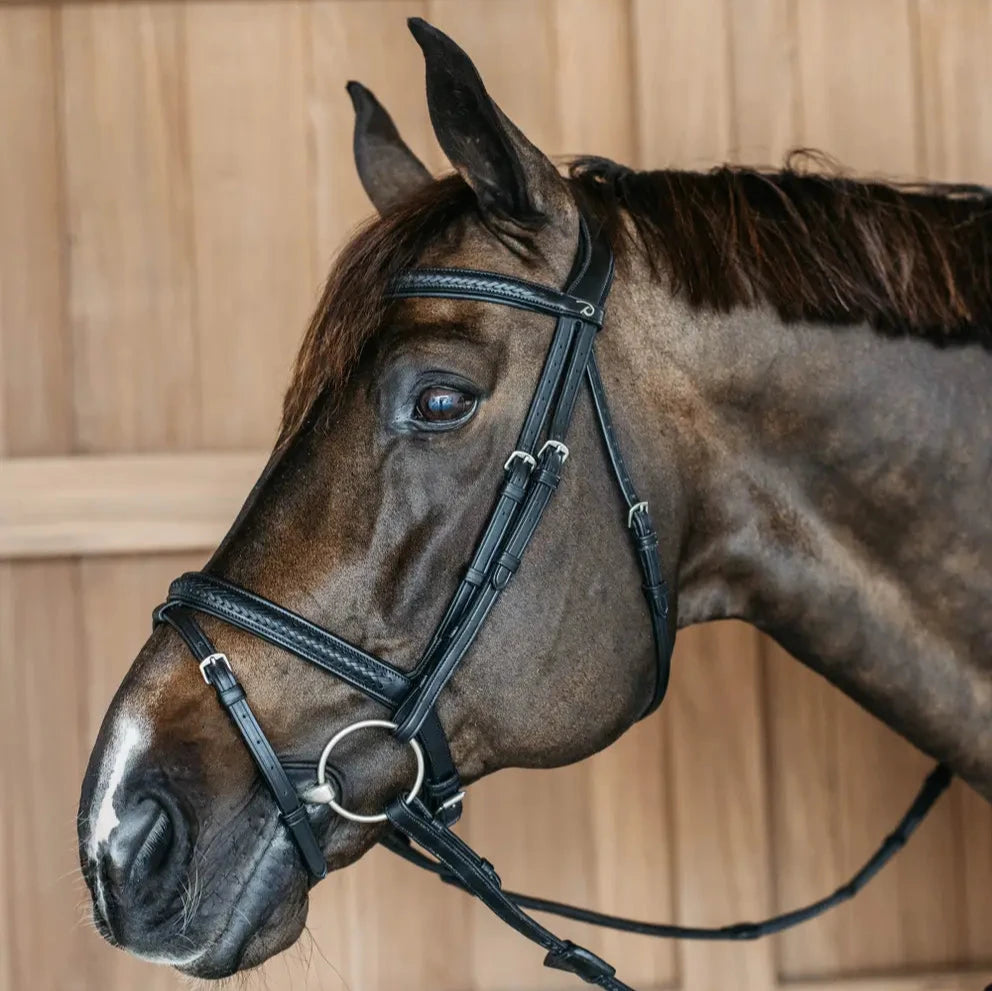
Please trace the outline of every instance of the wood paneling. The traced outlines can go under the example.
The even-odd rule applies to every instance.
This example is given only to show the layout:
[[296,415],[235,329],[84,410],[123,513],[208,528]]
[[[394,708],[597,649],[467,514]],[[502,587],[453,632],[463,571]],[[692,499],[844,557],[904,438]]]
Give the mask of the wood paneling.
[[731,121],[731,69],[728,57],[730,30],[727,6],[723,0],[696,0],[692,3],[672,3],[659,5],[652,0],[634,0],[631,14],[640,160],[634,164],[646,168],[679,167],[699,170],[727,160],[734,142]]
[[797,145],[799,129],[799,88],[796,43],[795,5],[789,0],[736,0],[728,5],[730,42],[727,48],[732,91],[731,140],[728,157],[735,162],[780,166],[788,152]]
[[[13,991],[15,962],[14,943],[14,921],[16,914],[16,907],[13,900],[7,893],[13,890],[10,859],[20,852],[15,843],[11,802],[0,802],[0,945],[6,949],[0,958],[0,991]],[[14,619],[13,566],[4,561],[0,561],[0,672],[5,673],[5,658],[15,658]],[[0,702],[0,717],[6,718],[11,715],[7,703]],[[4,788],[8,786],[4,765]]]
[[269,446],[274,439],[282,395],[295,349],[316,299],[317,275],[312,269],[314,228],[309,191],[312,176],[307,124],[307,37],[304,5],[296,0],[268,3],[220,1],[187,5],[185,15],[189,134],[194,219],[192,251],[196,274],[196,317],[202,441],[205,447],[253,448]]
[[[768,677],[776,884],[779,908],[789,908],[835,888],[867,859],[900,812],[909,806],[931,762],[779,649],[771,647]],[[974,815],[966,821],[946,798],[904,851],[856,900],[780,938],[782,973],[791,978],[811,978],[842,973],[860,974],[909,968],[936,969],[966,962],[992,961],[992,932],[972,913],[963,879],[984,865],[992,835],[988,816]],[[984,928],[984,957],[975,958],[974,927]],[[972,849],[980,859],[974,868],[969,862]]]
[[[631,55],[633,40],[626,0],[557,0],[554,7],[557,69],[559,142],[552,152],[570,157],[585,154],[604,155],[620,162],[634,162],[637,158],[635,90]],[[595,58],[590,61],[589,52],[595,52]]]
[[143,553],[210,548],[218,544],[265,463],[264,454],[240,453],[211,454],[202,452],[182,455],[79,456],[62,458],[12,459],[5,462],[0,479],[0,558],[63,556],[74,554]]
[[58,10],[43,6],[0,9],[0,150],[0,323],[0,451],[12,455],[37,455],[69,452],[73,442],[72,358],[68,326],[64,319],[63,206],[61,187],[61,147],[57,124],[59,95]]
[[[447,168],[428,124],[421,57],[403,19],[425,15],[465,45],[504,110],[551,155],[602,153],[639,166],[700,168],[727,160],[776,164],[793,144],[817,145],[856,171],[992,182],[992,0],[126,0],[0,5],[0,454],[0,559],[0,598],[0,745],[6,800],[0,804],[0,991],[33,987],[91,991],[180,988],[176,975],[111,950],[77,920],[73,817],[82,769],[103,712],[172,576],[199,563],[247,492],[273,437],[290,361],[332,254],[371,209],[352,170],[349,77],[371,86],[431,170]],[[568,770],[504,773],[473,787],[463,831],[499,865],[507,884],[642,917],[717,924],[789,908],[842,882],[880,840],[916,790],[927,762],[849,702],[741,625],[726,624],[682,634],[667,706],[605,753]],[[907,850],[858,900],[826,919],[765,944],[658,943],[562,923],[561,929],[621,964],[621,974],[641,988],[976,991],[992,978],[992,809],[958,785]],[[538,967],[540,955],[459,893],[378,850],[314,890],[309,938],[265,967],[261,980],[269,989],[570,988],[573,981]]]
[[921,168],[917,153],[915,66],[909,0],[804,0],[795,4],[800,85],[799,140],[803,146],[825,150],[846,167],[859,172],[911,177]]
[[5,897],[9,931],[9,948],[13,987],[84,988],[88,983],[79,965],[92,950],[93,934],[80,925],[79,907],[84,896],[73,839],[76,809],[87,744],[84,710],[87,683],[85,662],[77,647],[81,630],[77,568],[69,561],[8,565],[9,588],[6,594],[4,650],[0,660],[0,763],[5,794]]
[[[753,865],[769,863],[770,845],[764,748],[765,733],[758,637],[754,631],[733,623],[721,623],[683,632],[664,718],[669,720],[674,753],[673,802],[676,813],[675,844],[679,921],[691,925],[717,925],[770,916],[773,907],[769,875]],[[687,988],[736,988],[759,991],[776,983],[771,942],[715,944],[689,941],[681,946],[682,980]]]
[[198,444],[200,419],[196,391],[198,359],[193,325],[192,220],[183,51],[183,6],[168,3],[140,5],[110,3],[67,6],[62,13],[62,93],[69,279],[68,307],[72,336],[77,449],[87,452],[188,449]]
[[[658,719],[636,727],[615,747],[579,765],[554,771],[509,771],[474,786],[462,829],[468,841],[497,865],[506,887],[641,918],[674,918],[675,904],[671,860],[671,832],[666,781],[669,762],[666,726]],[[476,988],[497,990],[519,984],[522,964],[531,968],[525,975],[528,987],[551,988],[562,986],[560,974],[535,970],[540,954],[518,944],[520,938],[479,905],[471,905],[473,955],[472,966]],[[555,924],[595,952],[623,961],[626,978],[635,987],[662,987],[677,980],[677,965],[673,944],[648,941],[623,934],[611,934],[566,922]],[[629,770],[633,762],[644,768],[646,780],[633,784]]]
[[992,102],[987,98],[992,89],[992,4],[970,0],[917,0],[920,61],[919,67],[924,154],[923,171],[928,178],[958,182],[992,183]]

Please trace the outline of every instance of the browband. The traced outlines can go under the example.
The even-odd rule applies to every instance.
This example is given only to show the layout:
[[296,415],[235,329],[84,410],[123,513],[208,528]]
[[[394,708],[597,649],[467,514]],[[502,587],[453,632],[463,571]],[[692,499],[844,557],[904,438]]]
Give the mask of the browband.
[[604,314],[601,304],[551,289],[536,283],[491,272],[453,268],[416,268],[400,274],[391,281],[386,296],[391,299],[426,298],[464,299],[489,303],[498,303],[529,311],[562,317],[576,317],[597,327],[602,327]]

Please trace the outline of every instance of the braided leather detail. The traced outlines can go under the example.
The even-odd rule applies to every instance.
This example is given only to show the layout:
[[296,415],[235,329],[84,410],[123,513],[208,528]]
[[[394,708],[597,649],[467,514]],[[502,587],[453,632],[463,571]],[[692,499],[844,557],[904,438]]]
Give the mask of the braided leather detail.
[[522,309],[558,316],[573,316],[599,327],[603,322],[603,308],[596,304],[539,284],[496,273],[466,269],[450,268],[441,269],[417,268],[401,274],[393,279],[386,292],[386,299],[418,298],[460,298],[492,303],[500,303]]
[[[277,612],[278,607],[212,576],[188,572],[171,584],[168,599],[215,616],[251,633],[258,633],[304,659],[328,670],[386,704],[398,704],[409,688],[410,682],[406,676],[344,641],[298,617],[284,619]],[[252,609],[242,603],[246,600],[252,603]]]

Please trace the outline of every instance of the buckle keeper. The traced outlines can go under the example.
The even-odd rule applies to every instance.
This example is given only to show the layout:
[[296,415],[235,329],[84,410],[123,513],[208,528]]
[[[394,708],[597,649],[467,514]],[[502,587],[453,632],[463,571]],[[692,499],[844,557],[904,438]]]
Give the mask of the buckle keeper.
[[591,951],[568,940],[563,940],[564,949],[550,951],[545,958],[544,965],[550,968],[573,973],[589,983],[596,983],[605,978],[612,978],[616,972],[614,967]]

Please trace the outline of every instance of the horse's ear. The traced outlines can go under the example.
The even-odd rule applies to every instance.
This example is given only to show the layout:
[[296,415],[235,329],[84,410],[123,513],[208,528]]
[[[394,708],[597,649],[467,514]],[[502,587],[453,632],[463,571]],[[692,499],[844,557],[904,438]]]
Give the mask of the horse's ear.
[[432,181],[431,174],[409,148],[400,136],[390,116],[371,91],[360,83],[351,80],[346,86],[355,110],[354,155],[358,174],[364,189],[378,212],[382,213]]
[[427,99],[431,120],[440,145],[453,165],[475,192],[482,212],[499,227],[510,225],[532,230],[543,225],[573,202],[566,184],[551,161],[523,135],[488,95],[477,69],[465,52],[446,35],[420,18],[409,18],[408,24],[424,55],[426,67]]

